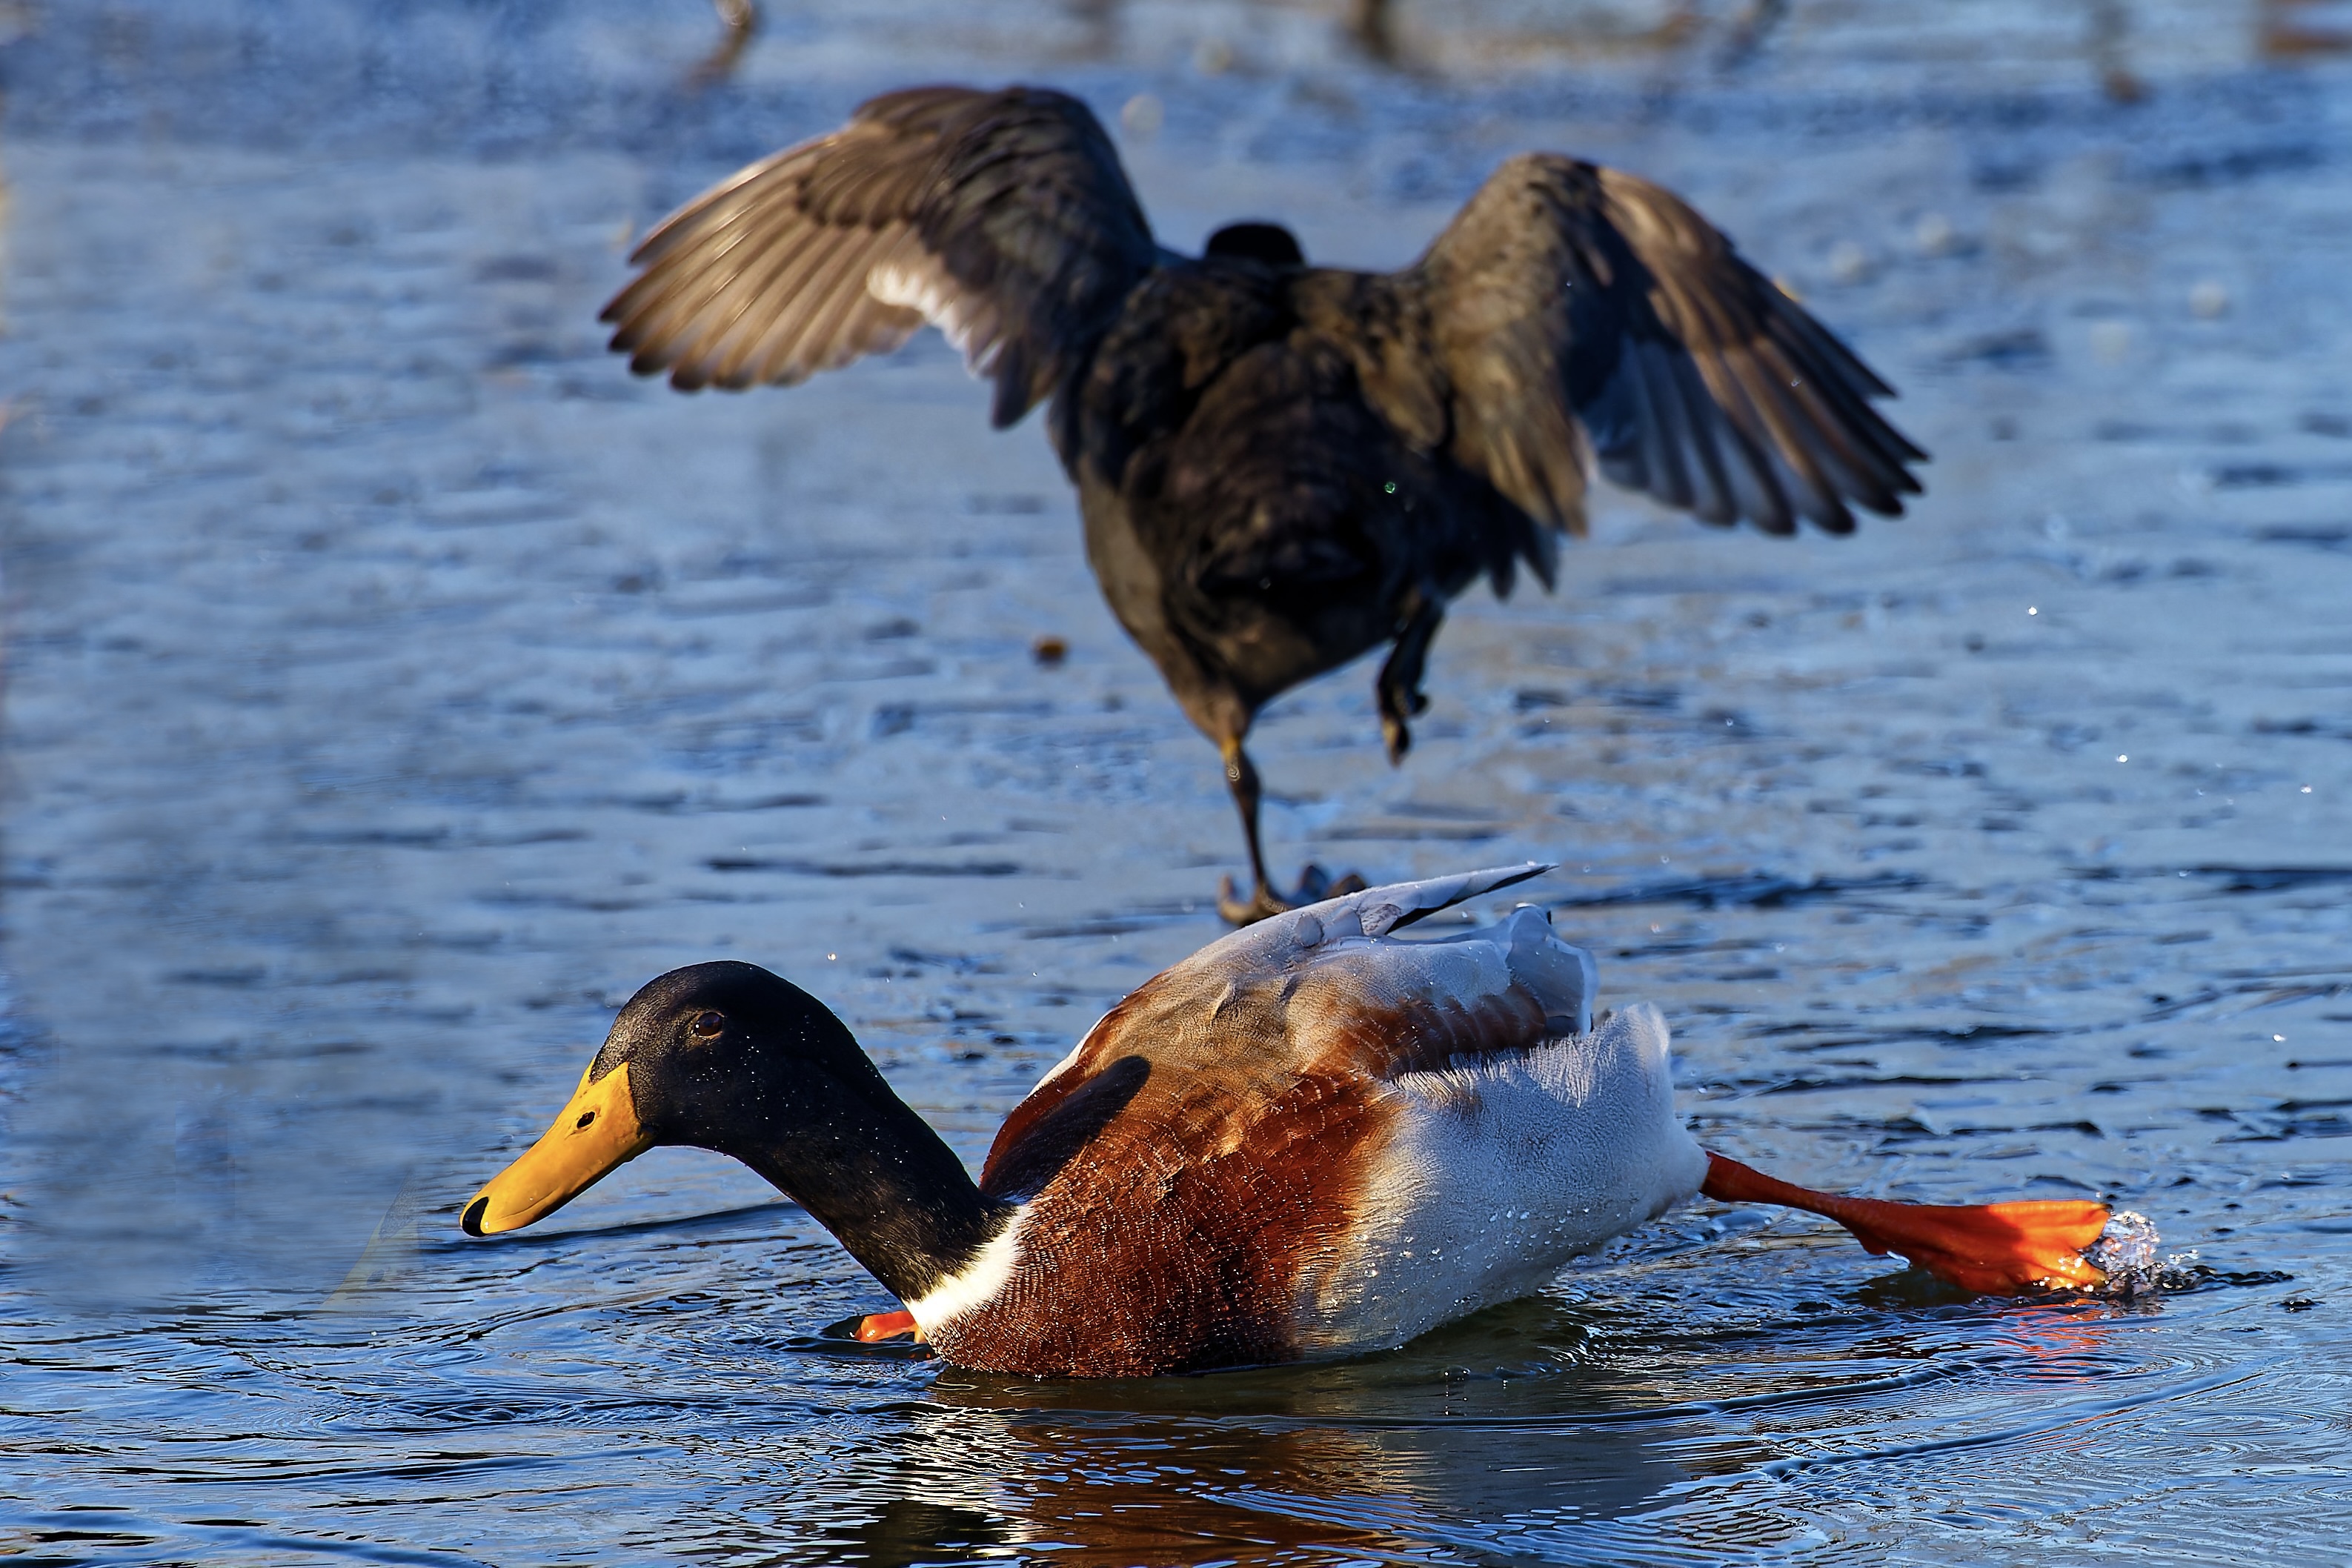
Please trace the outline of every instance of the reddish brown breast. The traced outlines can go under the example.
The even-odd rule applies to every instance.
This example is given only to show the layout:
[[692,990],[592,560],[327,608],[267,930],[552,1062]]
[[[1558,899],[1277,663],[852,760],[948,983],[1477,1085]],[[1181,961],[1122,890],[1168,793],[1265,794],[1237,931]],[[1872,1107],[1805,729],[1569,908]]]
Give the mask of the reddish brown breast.
[[1294,1316],[1304,1285],[1339,1257],[1396,1111],[1384,1083],[1396,1072],[1440,1065],[1450,1057],[1526,1045],[1544,1030],[1542,1005],[1507,986],[1457,989],[1431,984],[1424,964],[1384,963],[1358,949],[1262,965],[1185,963],[1150,981],[1097,1025],[1069,1060],[1018,1106],[998,1135],[980,1180],[987,1194],[1028,1200],[1017,1265],[996,1296],[933,1332],[941,1353],[962,1365],[1035,1374],[1134,1375],[1288,1360],[1298,1354]]

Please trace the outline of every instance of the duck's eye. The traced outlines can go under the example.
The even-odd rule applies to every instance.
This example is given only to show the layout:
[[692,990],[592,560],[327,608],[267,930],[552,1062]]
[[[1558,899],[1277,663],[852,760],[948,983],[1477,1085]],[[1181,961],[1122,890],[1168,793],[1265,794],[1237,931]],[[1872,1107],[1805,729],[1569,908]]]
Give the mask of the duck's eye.
[[706,1011],[695,1016],[689,1026],[691,1033],[698,1037],[706,1039],[715,1037],[722,1032],[725,1025],[724,1015],[715,1011]]

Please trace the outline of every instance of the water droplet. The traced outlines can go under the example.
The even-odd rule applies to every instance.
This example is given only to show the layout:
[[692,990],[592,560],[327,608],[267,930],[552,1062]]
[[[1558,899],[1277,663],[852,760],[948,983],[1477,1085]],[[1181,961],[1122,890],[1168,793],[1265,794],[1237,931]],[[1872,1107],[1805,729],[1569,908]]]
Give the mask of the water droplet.
[[1120,110],[1119,119],[1124,129],[1139,139],[1149,139],[1160,130],[1164,122],[1164,108],[1160,99],[1150,93],[1139,93],[1127,100]]

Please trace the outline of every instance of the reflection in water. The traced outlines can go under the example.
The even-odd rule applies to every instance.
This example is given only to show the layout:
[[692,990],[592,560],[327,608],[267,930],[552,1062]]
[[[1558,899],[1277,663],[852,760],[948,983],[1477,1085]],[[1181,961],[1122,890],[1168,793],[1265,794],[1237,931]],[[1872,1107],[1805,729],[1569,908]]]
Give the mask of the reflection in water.
[[[1699,1556],[1782,1550],[1816,1531],[1809,1506],[1790,1509],[1787,1478],[1834,1493],[1832,1473],[1932,1450],[2034,1444],[2134,1402],[2178,1396],[2170,1384],[2115,1392],[2137,1315],[2089,1302],[2012,1305],[1986,1315],[1922,1274],[1858,1288],[1846,1306],[1789,1321],[1755,1320],[1772,1294],[1733,1300],[1729,1317],[1694,1309],[1688,1286],[1705,1276],[1697,1268],[1649,1298],[1526,1301],[1487,1312],[1394,1353],[1349,1363],[1139,1382],[1030,1381],[940,1367],[921,1402],[898,1407],[866,1458],[835,1478],[859,1490],[864,1510],[832,1531],[825,1562],[906,1564],[955,1553],[1049,1553],[1054,1563],[1280,1562],[1292,1553],[1360,1554],[1373,1560],[1435,1552],[1546,1561],[1627,1561]],[[1988,1384],[2033,1387],[2037,1415],[2016,1431],[1916,1441],[1916,1431],[1948,1432],[1937,1408],[1963,1406]],[[1803,1461],[1787,1461],[1790,1434],[1810,1429]],[[780,1496],[777,1518],[806,1515]]]
[[870,1564],[877,1568],[901,1568],[939,1562],[942,1555],[995,1557],[1013,1555],[1005,1549],[1022,1544],[996,1514],[983,1510],[925,1501],[911,1497],[890,1500],[877,1516],[856,1528],[849,1540],[834,1549],[820,1547],[799,1560],[814,1563]]
[[1079,1424],[1057,1413],[1007,1420],[992,1447],[1002,1468],[996,1503],[1010,1538],[1030,1547],[1056,1547],[1055,1560],[1091,1564],[1193,1561],[1205,1554],[1265,1554],[1306,1547],[1387,1554],[1437,1542],[1491,1542],[1529,1531],[1555,1531],[1633,1511],[1679,1475],[1670,1462],[1643,1445],[1655,1435],[1609,1428],[1491,1428],[1474,1421],[1367,1427],[1318,1424],[1269,1426],[1245,1418],[1156,1420],[1099,1415]]
[[1625,1399],[1555,1356],[1587,1337],[1577,1311],[1549,1300],[1514,1304],[1390,1355],[1339,1365],[1127,1382],[1032,1381],[940,1367],[924,1401],[902,1412],[877,1512],[847,1531],[835,1561],[908,1563],[938,1550],[1002,1547],[1049,1552],[1054,1563],[1097,1564],[1269,1559],[1300,1550],[1387,1556],[1443,1542],[1486,1548],[1515,1538],[1577,1532],[1647,1507],[1691,1473],[1661,1446],[1690,1431],[1690,1413]]

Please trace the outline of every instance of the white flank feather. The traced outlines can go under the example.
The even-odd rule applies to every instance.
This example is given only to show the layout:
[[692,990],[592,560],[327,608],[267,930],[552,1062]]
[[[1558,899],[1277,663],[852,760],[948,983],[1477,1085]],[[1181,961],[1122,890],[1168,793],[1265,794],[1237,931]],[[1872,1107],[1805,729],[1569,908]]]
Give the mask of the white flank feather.
[[1401,1075],[1391,1086],[1400,1110],[1396,1131],[1367,1185],[1359,1223],[1341,1253],[1301,1281],[1298,1312],[1302,1351],[1308,1355],[1346,1353],[1394,1345],[1470,1311],[1535,1292],[1570,1259],[1690,1198],[1706,1177],[1706,1156],[1675,1114],[1666,1025],[1656,1009],[1643,1003],[1620,1011],[1590,1034],[1550,1041],[1525,1054],[1480,1058],[1443,1069]]

